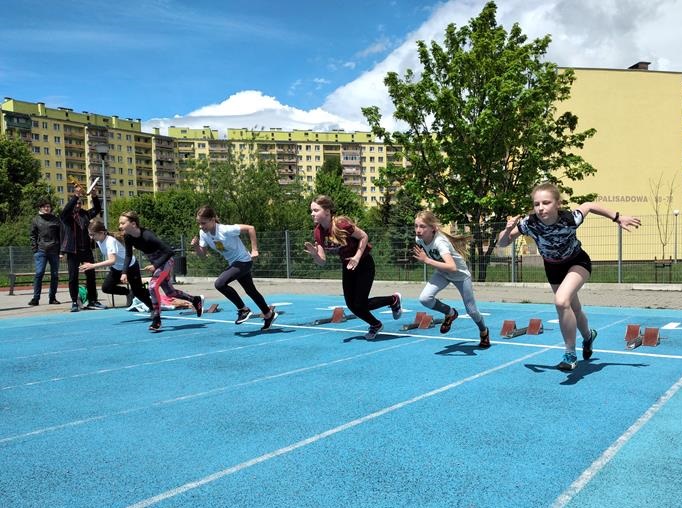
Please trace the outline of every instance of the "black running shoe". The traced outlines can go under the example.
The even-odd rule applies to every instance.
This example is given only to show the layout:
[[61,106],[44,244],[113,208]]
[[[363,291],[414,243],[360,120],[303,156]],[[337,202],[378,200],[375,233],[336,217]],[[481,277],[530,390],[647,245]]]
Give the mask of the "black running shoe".
[[395,321],[400,318],[402,314],[401,297],[400,293],[397,292],[393,294],[394,302],[391,306],[392,316]]
[[486,328],[484,331],[480,332],[480,338],[479,347],[483,349],[487,349],[491,346],[489,334],[489,330],[486,326]]
[[587,340],[583,340],[582,345],[582,356],[584,360],[589,360],[593,353],[593,343],[597,336],[597,331],[594,329],[590,329],[590,338]]
[[39,305],[39,301],[37,299],[33,298],[28,302],[29,307],[30,306],[37,306]]
[[49,301],[49,304],[60,304],[62,303],[55,298],[51,298]]
[[152,322],[149,327],[149,330],[154,332],[158,331],[161,327],[161,320],[160,316],[157,315],[152,318]]
[[444,334],[449,332],[452,324],[458,316],[458,312],[453,308],[451,308],[451,313],[444,318],[442,323],[440,327],[440,334]]
[[379,324],[370,326],[368,331],[365,335],[366,340],[373,340],[376,338],[383,328],[383,324],[379,322]]
[[199,295],[192,298],[192,304],[196,312],[197,317],[201,317],[203,313],[204,296],[203,295]]
[[252,313],[250,309],[247,307],[243,308],[245,309],[239,309],[237,319],[235,320],[235,324],[240,324],[248,320]]
[[264,318],[264,323],[261,329],[263,331],[268,330],[271,326],[273,322],[277,319],[278,315],[278,314],[274,309],[271,309],[271,316],[268,318]]

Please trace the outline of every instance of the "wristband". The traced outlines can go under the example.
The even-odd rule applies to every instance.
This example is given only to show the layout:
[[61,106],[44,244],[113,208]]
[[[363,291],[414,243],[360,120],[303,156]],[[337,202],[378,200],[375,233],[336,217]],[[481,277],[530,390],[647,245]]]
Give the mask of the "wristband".
[[614,222],[618,222],[619,220],[619,212],[616,212],[615,217],[611,220]]

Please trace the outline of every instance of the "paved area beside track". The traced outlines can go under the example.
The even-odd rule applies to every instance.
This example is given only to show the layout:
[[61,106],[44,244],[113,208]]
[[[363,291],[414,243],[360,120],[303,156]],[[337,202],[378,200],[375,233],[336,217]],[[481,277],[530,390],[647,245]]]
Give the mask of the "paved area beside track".
[[[596,306],[682,309],[682,285],[678,284],[667,285],[619,284],[587,284],[580,292],[581,303],[586,306]],[[476,297],[479,302],[542,303],[552,304],[552,292],[547,284],[486,283],[475,285]],[[26,316],[56,312],[68,312],[70,308],[68,290],[64,287],[60,287],[57,297],[62,303],[58,305],[47,305],[47,287],[45,287],[40,306],[32,307],[27,305],[32,295],[32,290],[28,288],[15,289],[15,294],[10,296],[6,288],[0,288],[0,318]],[[308,294],[341,295],[341,280],[291,279],[255,279],[256,285],[265,296],[280,294]],[[199,278],[189,277],[178,280],[178,287],[192,294],[203,294],[210,301],[226,300],[213,286],[213,278]],[[389,294],[398,291],[406,298],[418,298],[424,283],[404,282],[391,282],[375,281],[371,295]],[[440,294],[447,301],[458,301],[459,295],[454,287],[450,287]],[[122,306],[126,303],[124,297],[116,297],[116,306]],[[100,294],[100,299],[109,306],[110,302],[108,295]],[[237,283],[236,288],[242,295],[243,292]]]

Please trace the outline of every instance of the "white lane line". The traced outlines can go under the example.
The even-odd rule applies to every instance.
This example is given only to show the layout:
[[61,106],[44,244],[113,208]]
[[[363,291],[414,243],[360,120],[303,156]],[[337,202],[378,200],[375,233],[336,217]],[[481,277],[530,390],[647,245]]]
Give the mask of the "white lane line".
[[362,424],[420,401],[440,394],[465,384],[529,359],[546,351],[541,350],[462,379],[379,410],[307,438],[233,466],[222,470],[202,478],[185,484],[128,506],[128,508],[142,508],[150,506],[183,493],[200,487],[242,470],[288,453]]
[[23,387],[40,385],[42,384],[105,374],[137,368],[157,365],[174,362],[204,357],[216,354],[220,354],[243,349],[269,345],[276,343],[293,340],[294,337],[267,341],[206,352],[145,362],[112,368],[98,370],[47,379],[0,387],[0,391],[8,390]]
[[[378,335],[383,335],[399,337],[419,338],[438,341],[457,342],[470,342],[478,344],[480,339],[476,338],[455,337],[446,335],[439,336],[404,332],[383,331]],[[682,355],[671,354],[642,352],[635,350],[630,350],[594,349],[594,352],[630,356],[637,356],[678,360],[682,359]],[[352,333],[357,333],[360,329],[331,327],[325,326],[297,325],[281,324],[277,322],[272,326],[274,327],[309,330],[320,330],[333,332]],[[499,340],[491,340],[491,344],[505,345],[509,346],[538,348],[561,349],[565,349],[563,343],[557,345],[540,343],[529,343],[513,341],[509,339],[503,339]],[[178,317],[175,316],[169,319],[198,320],[196,321],[209,320],[204,318]],[[620,321],[599,327],[598,332],[619,324]],[[209,321],[220,323],[231,323],[233,321],[213,319]],[[261,326],[259,322],[250,322],[248,321],[243,324],[255,326]],[[582,348],[577,348],[578,351],[582,351]],[[628,320],[624,318],[623,322]]]
[[[196,358],[213,354],[218,354],[250,347],[270,344],[292,340],[288,338],[272,341],[259,343],[196,354],[147,362],[71,375],[0,387],[1,391],[42,384],[104,374],[146,366],[150,366]],[[395,332],[386,332],[382,331],[380,335],[410,338],[416,338],[451,342],[456,341],[478,343],[479,339],[464,338]],[[623,350],[594,349],[595,352],[622,355],[680,360],[682,355],[651,353],[640,352],[633,350]],[[307,330],[349,333],[357,333],[359,329],[323,327],[325,326],[291,325],[276,323],[275,327]],[[564,349],[563,344],[553,345],[538,343],[531,343],[511,342],[507,340],[491,340],[491,344],[495,344],[522,347],[557,349]],[[232,323],[232,321],[213,318],[204,318],[172,316],[164,317],[164,319],[171,319],[193,321],[204,321],[220,323]],[[259,322],[247,322],[243,325],[262,326]],[[618,323],[613,323],[599,329],[601,330],[613,326]]]
[[[121,347],[134,346],[148,342],[161,341],[172,339],[177,339],[178,337],[167,335],[166,336],[155,334],[155,337],[144,339],[134,340],[130,342],[112,343],[95,346],[75,348],[71,349],[63,350],[50,351],[28,355],[14,357],[0,358],[0,361],[9,361],[60,355],[69,353],[91,351],[115,347]],[[201,335],[205,332],[195,332],[190,334],[183,334],[182,339],[198,335]]]
[[561,508],[565,506],[598,474],[634,436],[645,425],[649,422],[682,387],[682,376],[631,426],[597,459],[556,499],[551,508]]
[[240,387],[244,387],[266,381],[326,367],[346,362],[422,342],[424,340],[415,340],[367,352],[340,358],[308,366],[268,375],[242,382],[192,394],[188,394],[169,399],[154,402],[149,405],[132,408],[108,414],[100,415],[43,428],[16,435],[0,438],[0,444],[6,443],[63,429],[73,427],[108,418],[142,411],[202,397],[206,397]]

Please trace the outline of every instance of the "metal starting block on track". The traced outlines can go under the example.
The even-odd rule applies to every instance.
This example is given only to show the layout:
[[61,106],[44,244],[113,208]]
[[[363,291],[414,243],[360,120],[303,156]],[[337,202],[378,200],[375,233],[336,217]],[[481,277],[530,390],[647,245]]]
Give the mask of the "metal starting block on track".
[[654,347],[659,345],[660,341],[660,332],[658,327],[644,327],[644,333],[642,333],[640,324],[628,324],[626,329],[625,340],[627,349],[634,349],[642,345]]
[[505,338],[513,338],[524,334],[535,335],[542,334],[544,330],[542,320],[537,318],[531,318],[527,327],[517,328],[514,320],[504,320],[500,335]]

